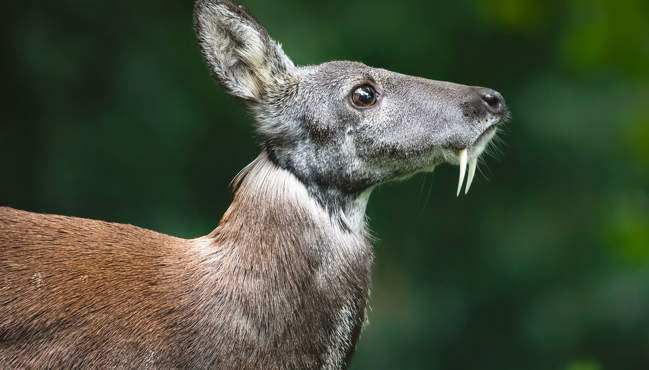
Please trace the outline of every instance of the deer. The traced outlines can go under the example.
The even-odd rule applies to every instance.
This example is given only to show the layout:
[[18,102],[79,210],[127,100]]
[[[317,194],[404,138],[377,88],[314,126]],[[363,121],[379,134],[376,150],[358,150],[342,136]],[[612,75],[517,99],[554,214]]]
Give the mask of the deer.
[[194,10],[194,27],[209,70],[218,83],[249,110],[263,144],[260,155],[234,178],[235,197],[214,231],[205,236],[187,240],[128,225],[71,217],[28,212],[0,207],[0,369],[347,369],[367,318],[373,254],[365,213],[371,191],[381,184],[430,171],[443,162],[460,166],[458,196],[468,169],[465,193],[469,190],[479,158],[509,116],[503,97],[495,90],[409,76],[348,61],[334,61],[312,66],[296,66],[249,12],[227,0],[197,0]]

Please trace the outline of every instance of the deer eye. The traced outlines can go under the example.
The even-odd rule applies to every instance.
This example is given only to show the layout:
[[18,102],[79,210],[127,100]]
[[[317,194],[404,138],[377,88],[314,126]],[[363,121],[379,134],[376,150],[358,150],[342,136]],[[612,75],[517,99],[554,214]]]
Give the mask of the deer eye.
[[364,85],[355,89],[351,96],[351,100],[353,105],[360,108],[374,105],[377,102],[378,94],[372,86],[368,85]]

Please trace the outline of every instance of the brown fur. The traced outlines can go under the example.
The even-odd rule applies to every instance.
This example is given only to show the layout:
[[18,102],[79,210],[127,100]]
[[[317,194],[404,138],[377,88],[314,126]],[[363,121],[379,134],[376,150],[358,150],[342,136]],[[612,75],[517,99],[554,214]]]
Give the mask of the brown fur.
[[[338,368],[339,364],[327,364],[330,351],[342,351],[346,368],[365,317],[364,309],[369,291],[371,251],[363,237],[343,231],[307,194],[306,190],[293,175],[275,166],[263,154],[247,171],[233,203],[216,230],[206,237],[190,240],[176,238],[133,226],[69,217],[37,214],[0,207],[0,367],[8,369],[116,368],[135,369],[295,369]],[[350,332],[336,333],[344,303],[352,312]],[[344,242],[332,243],[335,236]]]

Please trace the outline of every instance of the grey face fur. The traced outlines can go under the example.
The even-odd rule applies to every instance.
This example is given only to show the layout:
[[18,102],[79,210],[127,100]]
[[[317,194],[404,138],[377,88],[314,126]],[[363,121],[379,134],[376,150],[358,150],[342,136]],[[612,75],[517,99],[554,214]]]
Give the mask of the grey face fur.
[[[296,67],[260,25],[239,7],[220,1],[201,1],[197,7],[196,26],[203,51],[214,76],[231,94],[244,100],[256,118],[258,131],[262,135],[269,158],[275,163],[291,172],[306,185],[312,195],[329,209],[344,209],[350,200],[383,182],[408,176],[420,171],[430,171],[441,162],[460,164],[460,151],[466,148],[468,160],[473,166],[495,132],[496,126],[508,115],[504,103],[498,93],[488,89],[435,81],[400,74],[354,62],[331,62],[316,66]],[[370,85],[379,94],[376,103],[368,107],[355,107],[350,97],[357,88]]]

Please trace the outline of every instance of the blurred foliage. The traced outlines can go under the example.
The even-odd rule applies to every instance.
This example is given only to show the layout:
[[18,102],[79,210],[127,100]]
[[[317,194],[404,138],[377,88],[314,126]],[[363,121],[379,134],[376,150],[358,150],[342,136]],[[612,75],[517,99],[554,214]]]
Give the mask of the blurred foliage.
[[601,368],[599,364],[598,363],[591,360],[592,361],[577,362],[570,365],[567,369],[568,370],[601,370]]
[[[649,3],[645,0],[502,0],[319,2],[246,0],[244,4],[258,17],[298,65],[315,64],[334,59],[353,60],[407,74],[498,89],[506,98],[515,118],[507,125],[500,162],[489,157],[468,196],[455,197],[457,168],[441,165],[433,175],[420,175],[404,183],[385,185],[375,191],[368,207],[371,227],[379,237],[369,322],[360,342],[352,369],[513,369],[624,370],[649,368]],[[227,183],[260,151],[246,111],[216,86],[207,73],[192,30],[192,1],[63,0],[55,2],[37,1],[4,3],[0,17],[2,60],[0,90],[0,204],[37,212],[64,214],[133,224],[182,237],[197,237],[212,230],[233,197]]]

